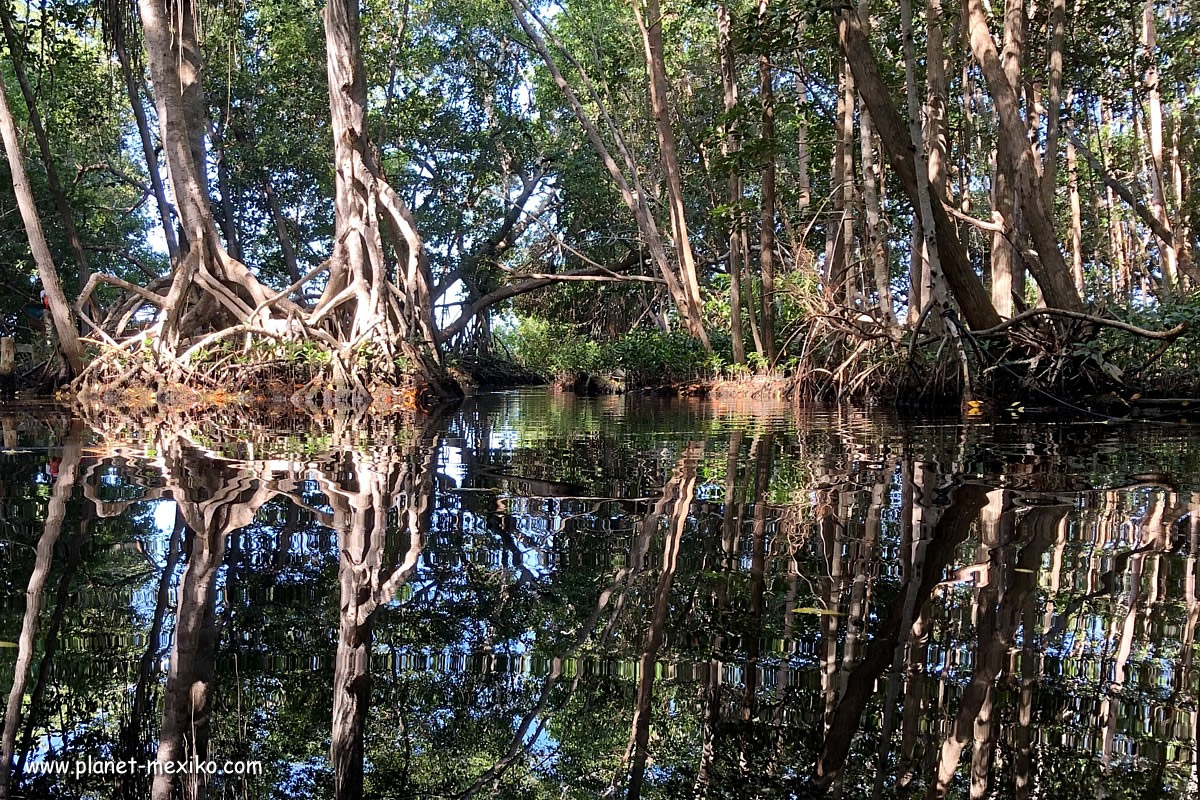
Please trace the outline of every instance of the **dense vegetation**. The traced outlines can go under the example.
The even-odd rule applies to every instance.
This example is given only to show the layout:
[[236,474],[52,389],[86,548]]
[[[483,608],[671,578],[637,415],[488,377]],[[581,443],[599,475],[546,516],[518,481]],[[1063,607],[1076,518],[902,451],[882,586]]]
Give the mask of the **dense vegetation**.
[[453,395],[445,367],[456,356],[512,356],[545,373],[624,370],[639,382],[777,372],[806,393],[853,395],[1023,386],[1041,392],[1133,397],[1150,385],[1166,396],[1194,393],[1196,344],[1185,331],[1196,311],[1194,156],[1199,81],[1196,16],[1184,2],[994,2],[895,4],[606,2],[528,3],[524,0],[200,3],[189,0],[3,2],[6,184],[17,193],[0,192],[0,309],[7,327],[44,357],[51,330],[61,355],[54,376],[108,389],[280,381],[304,395],[330,383],[361,394],[398,384]]

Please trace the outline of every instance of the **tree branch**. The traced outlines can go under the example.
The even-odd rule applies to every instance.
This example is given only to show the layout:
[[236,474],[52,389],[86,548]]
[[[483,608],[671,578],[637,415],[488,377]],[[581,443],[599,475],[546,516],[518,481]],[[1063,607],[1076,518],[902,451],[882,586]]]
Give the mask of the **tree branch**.
[[1122,330],[1144,338],[1159,340],[1174,340],[1187,331],[1189,327],[1188,323],[1182,322],[1172,328],[1165,331],[1148,330],[1125,322],[1074,311],[1045,307],[1040,307],[1023,312],[993,327],[972,332],[973,337],[981,337],[992,336],[1036,316],[1050,315],[1085,321],[1093,324]]
[[632,252],[621,263],[611,268],[603,267],[587,267],[556,274],[537,273],[527,276],[525,280],[500,287],[478,299],[465,308],[460,316],[437,335],[442,344],[462,332],[474,317],[491,306],[503,301],[559,282],[580,281],[629,281],[663,283],[661,279],[638,275],[634,276],[618,274],[643,262],[640,253]]
[[113,246],[97,245],[87,245],[86,249],[96,252],[107,252],[115,254],[136,267],[148,280],[152,281],[160,277],[160,273],[156,271],[146,262],[125,249]]

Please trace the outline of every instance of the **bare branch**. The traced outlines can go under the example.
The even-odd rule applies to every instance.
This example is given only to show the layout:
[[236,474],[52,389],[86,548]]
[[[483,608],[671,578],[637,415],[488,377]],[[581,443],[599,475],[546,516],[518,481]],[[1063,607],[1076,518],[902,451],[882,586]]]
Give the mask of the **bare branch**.
[[1119,329],[1144,338],[1159,340],[1174,340],[1187,331],[1189,327],[1188,323],[1182,322],[1170,329],[1163,331],[1149,330],[1124,322],[1094,315],[1062,309],[1040,307],[1023,312],[993,327],[972,332],[975,337],[993,336],[1003,331],[1037,316],[1055,316],[1084,321],[1097,325]]
[[662,283],[661,279],[644,276],[631,276],[618,274],[620,270],[629,269],[643,261],[639,253],[632,253],[622,263],[612,268],[600,267],[588,267],[557,274],[536,274],[523,281],[503,286],[478,299],[463,311],[461,316],[439,333],[439,341],[444,343],[464,330],[473,318],[489,307],[505,300],[560,282],[584,280],[603,281],[632,281]]

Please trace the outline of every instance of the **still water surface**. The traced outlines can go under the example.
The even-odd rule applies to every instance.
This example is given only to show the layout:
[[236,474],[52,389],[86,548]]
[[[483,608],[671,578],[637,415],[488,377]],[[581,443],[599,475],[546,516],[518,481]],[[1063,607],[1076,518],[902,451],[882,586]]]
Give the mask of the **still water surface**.
[[[0,689],[6,690],[0,797],[672,798],[813,797],[1185,798],[1197,793],[1197,558],[1200,554],[1200,436],[1189,427],[1112,425],[1089,421],[913,421],[849,409],[802,412],[634,398],[570,399],[537,391],[477,397],[442,417],[363,427],[336,420],[265,431],[235,419],[90,428],[77,421],[20,414],[5,418],[0,470]],[[86,760],[183,761],[193,756],[260,775],[47,775],[48,764]]]

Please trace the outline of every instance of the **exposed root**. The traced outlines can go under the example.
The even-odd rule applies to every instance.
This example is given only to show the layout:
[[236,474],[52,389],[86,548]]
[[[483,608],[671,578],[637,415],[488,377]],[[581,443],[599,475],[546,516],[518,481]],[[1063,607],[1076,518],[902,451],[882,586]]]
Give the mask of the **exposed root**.
[[[786,365],[791,371],[790,393],[796,400],[822,400],[831,401],[888,398],[897,398],[912,386],[918,385],[934,400],[959,390],[953,383],[958,371],[939,356],[930,364],[923,351],[912,354],[898,327],[889,326],[869,314],[831,304],[821,296],[802,294],[789,298],[802,306],[804,313],[799,324],[788,334],[783,350],[792,355]],[[921,375],[918,381],[915,372],[919,367],[923,373],[932,367],[932,375]]]
[[[134,397],[187,397],[218,389],[231,397],[278,395],[308,405],[370,405],[380,397],[408,396],[415,405],[429,405],[462,396],[460,389],[444,368],[431,329],[417,322],[412,285],[399,289],[384,276],[362,274],[361,261],[351,251],[362,246],[365,231],[351,227],[336,243],[334,256],[283,291],[268,290],[242,263],[228,256],[211,235],[207,250],[202,241],[181,257],[171,277],[143,288],[109,275],[93,275],[76,303],[76,311],[92,333],[93,359],[69,387],[66,398],[86,405],[99,398],[112,403],[131,391]],[[323,299],[311,310],[286,299],[309,281],[327,270],[330,274]],[[100,323],[87,313],[94,293],[102,284],[122,291]],[[382,193],[386,183],[376,178],[374,190]]]
[[[845,400],[886,400],[906,407],[971,401],[970,408],[984,407],[989,401],[1012,400],[1073,403],[1124,397],[1139,398],[1152,367],[1189,328],[1183,323],[1166,330],[1152,330],[1104,316],[1044,308],[1032,309],[994,327],[973,332],[959,328],[952,312],[942,320],[941,333],[924,335],[930,308],[925,308],[912,330],[888,329],[872,316],[849,309],[813,305],[789,339],[793,357],[791,394],[798,399]],[[1125,356],[1149,346],[1149,351],[1138,367],[1122,369],[1110,358],[1118,352]]]
[[297,321],[277,331],[248,324],[234,325],[185,342],[186,350],[176,357],[157,345],[162,323],[158,323],[118,343],[108,336],[87,340],[97,351],[83,373],[60,394],[61,399],[83,408],[157,408],[246,406],[266,408],[289,404],[299,409],[372,408],[375,412],[420,407],[430,407],[456,395],[456,384],[434,384],[425,376],[401,363],[381,371],[374,341],[367,339],[341,344],[325,331],[309,328]]

